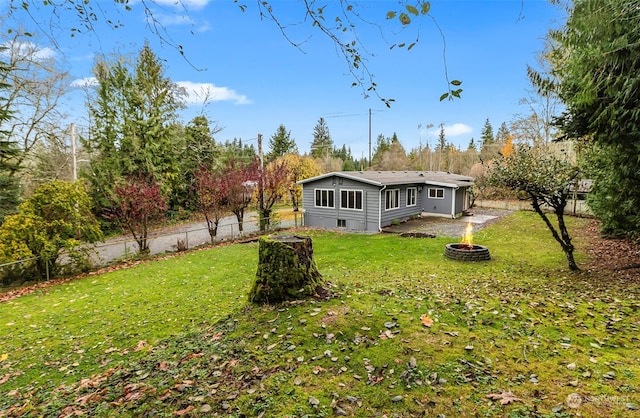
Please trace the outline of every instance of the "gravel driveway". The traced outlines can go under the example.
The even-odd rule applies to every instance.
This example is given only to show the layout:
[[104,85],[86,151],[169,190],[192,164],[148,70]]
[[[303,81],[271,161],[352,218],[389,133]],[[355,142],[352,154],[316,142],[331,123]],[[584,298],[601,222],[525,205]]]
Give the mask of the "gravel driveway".
[[400,225],[394,225],[383,228],[383,232],[400,234],[403,233],[410,233],[431,234],[440,237],[449,237],[456,238],[464,236],[466,227],[470,222],[473,226],[473,231],[477,231],[489,225],[498,221],[514,212],[514,210],[487,208],[474,208],[469,215],[454,219],[442,217],[431,216],[427,216],[401,223]]

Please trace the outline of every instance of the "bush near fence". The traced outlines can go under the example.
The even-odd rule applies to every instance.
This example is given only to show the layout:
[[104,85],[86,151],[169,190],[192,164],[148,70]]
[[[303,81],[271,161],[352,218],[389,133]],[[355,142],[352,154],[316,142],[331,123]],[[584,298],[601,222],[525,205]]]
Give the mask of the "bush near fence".
[[[166,229],[157,230],[149,234],[150,246],[150,255],[154,255],[185,250],[211,244],[211,239],[207,227],[172,227],[168,233]],[[87,248],[91,254],[89,262],[94,269],[137,257],[138,247],[135,240],[125,235]],[[39,280],[34,269],[35,258],[0,264],[0,285],[5,287],[21,285]],[[256,216],[248,215],[248,219],[243,222],[244,231],[240,234],[238,222],[228,222],[219,227],[216,242],[228,241],[259,234],[259,221]],[[270,229],[265,232],[272,232],[277,229],[298,226],[302,226],[302,213],[292,213],[290,214],[280,214],[272,220]],[[71,275],[87,271],[87,265],[78,265],[77,260],[62,256],[61,262],[64,275]]]

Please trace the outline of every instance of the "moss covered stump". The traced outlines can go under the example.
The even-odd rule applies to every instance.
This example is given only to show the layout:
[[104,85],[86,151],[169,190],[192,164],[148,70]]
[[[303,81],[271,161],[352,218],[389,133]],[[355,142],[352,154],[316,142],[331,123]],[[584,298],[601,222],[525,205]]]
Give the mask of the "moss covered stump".
[[294,300],[314,296],[322,286],[323,281],[313,258],[313,250],[311,237],[290,235],[277,235],[275,236],[262,236],[259,241],[259,256],[258,267],[255,281],[249,295],[249,301],[253,303],[275,303],[288,300]]

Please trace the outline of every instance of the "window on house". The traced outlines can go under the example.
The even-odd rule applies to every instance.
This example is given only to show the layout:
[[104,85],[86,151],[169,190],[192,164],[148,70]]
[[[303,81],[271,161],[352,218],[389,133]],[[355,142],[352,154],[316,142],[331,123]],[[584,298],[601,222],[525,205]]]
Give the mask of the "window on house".
[[334,190],[328,189],[315,189],[315,207],[324,207],[331,208],[335,207],[334,202]]
[[399,208],[400,196],[400,190],[398,189],[393,189],[389,190],[386,190],[385,195],[385,208],[386,210],[395,209]]
[[346,220],[344,219],[337,219],[337,227],[342,228],[346,228]]
[[363,192],[360,190],[341,190],[341,198],[340,207],[346,209],[351,209],[362,210],[363,206]]
[[428,194],[429,198],[436,199],[444,199],[444,189],[440,188],[429,188]]
[[416,206],[417,202],[416,198],[417,194],[417,188],[413,187],[409,188],[407,188],[406,205],[408,207],[412,206]]

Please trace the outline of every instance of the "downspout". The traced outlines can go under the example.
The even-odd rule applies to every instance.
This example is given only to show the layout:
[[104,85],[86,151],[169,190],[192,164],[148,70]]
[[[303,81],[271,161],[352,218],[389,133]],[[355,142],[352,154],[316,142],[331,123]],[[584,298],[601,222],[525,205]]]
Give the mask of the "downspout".
[[383,197],[383,193],[386,188],[386,185],[383,185],[383,186],[380,190],[379,210],[378,219],[378,228],[379,232],[382,232],[381,222],[382,212],[382,202],[384,201]]
[[457,198],[456,193],[459,188],[459,186],[455,186],[457,187],[452,188],[453,195],[452,204],[452,209],[451,214],[453,219],[455,219],[455,212],[456,196]]

